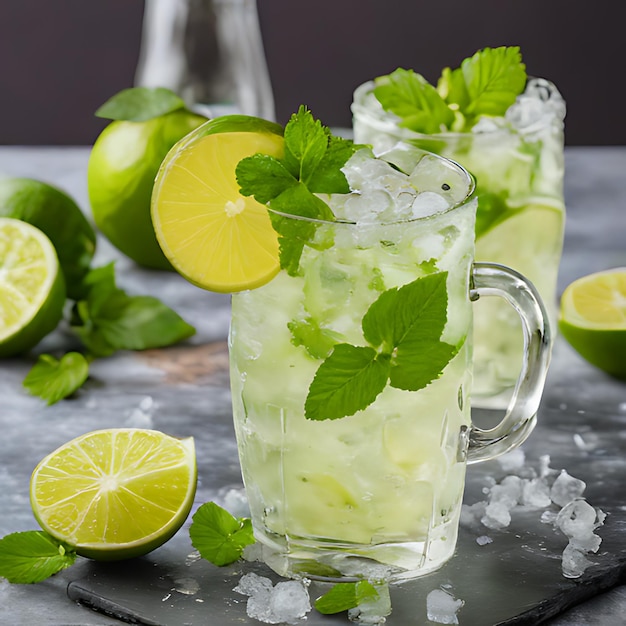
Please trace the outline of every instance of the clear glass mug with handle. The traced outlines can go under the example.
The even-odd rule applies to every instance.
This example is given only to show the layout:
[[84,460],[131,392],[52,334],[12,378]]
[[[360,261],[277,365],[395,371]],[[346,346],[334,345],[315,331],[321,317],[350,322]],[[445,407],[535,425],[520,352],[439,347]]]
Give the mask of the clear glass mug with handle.
[[[550,329],[544,307],[532,284],[508,267],[474,262],[474,228],[476,209],[472,178],[458,163],[400,144],[380,159],[364,158],[356,175],[346,174],[354,192],[327,199],[336,216],[343,214],[337,221],[310,220],[280,213],[272,217],[306,240],[297,268],[282,271],[265,286],[233,295],[229,343],[234,420],[243,477],[256,538],[262,544],[265,562],[282,576],[336,580],[371,578],[399,581],[417,577],[438,568],[452,556],[455,547],[467,464],[495,457],[521,444],[534,427],[549,360]],[[473,300],[494,295],[502,297],[518,314],[524,334],[524,360],[513,397],[501,423],[489,431],[472,424],[470,406],[472,388]],[[372,182],[382,160],[386,186],[397,191],[398,171],[407,172],[419,193],[413,205],[423,216],[405,220],[387,219],[382,211],[373,222],[358,223],[345,218],[367,195],[363,187]]]

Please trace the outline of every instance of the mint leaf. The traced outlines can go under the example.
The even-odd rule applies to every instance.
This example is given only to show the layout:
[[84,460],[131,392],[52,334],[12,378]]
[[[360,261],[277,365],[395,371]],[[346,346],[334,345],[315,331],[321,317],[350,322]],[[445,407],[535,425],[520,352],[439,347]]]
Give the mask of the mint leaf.
[[236,518],[213,502],[209,502],[200,506],[193,517],[189,532],[193,547],[198,550],[201,556],[215,565],[222,566],[235,562],[240,558],[245,547],[254,543],[254,539],[251,522],[248,518]]
[[347,344],[337,344],[330,356],[320,365],[310,386],[305,403],[305,418],[314,420],[336,419],[351,415],[370,405],[385,387],[389,376],[390,364],[388,355],[379,354],[371,347],[354,346]]
[[454,114],[434,87],[428,83],[424,77],[412,71],[399,68],[382,79],[376,78],[373,93],[385,110],[389,111],[401,118],[400,126],[408,128],[414,131],[429,134],[439,133],[449,128],[454,120]]
[[386,291],[371,305],[363,319],[362,326],[365,338],[373,346],[381,346],[388,352],[394,349],[419,349],[420,342],[438,341],[447,320],[447,293],[446,284],[448,272],[439,272],[419,278],[397,289],[393,288]]
[[481,191],[477,194],[478,202],[478,207],[476,219],[475,232],[477,238],[483,235],[506,218],[507,214],[513,212],[508,206],[506,202],[507,192],[497,193],[499,194]]
[[269,155],[258,154],[245,158],[238,163],[235,170],[237,182],[240,187],[240,193],[244,196],[253,196],[258,203],[265,204],[291,187],[298,185],[298,179],[285,167],[284,163]]
[[114,120],[138,121],[145,121],[186,107],[185,102],[171,90],[161,87],[152,88],[144,87],[135,87],[122,90],[108,100],[96,110],[95,115],[102,118]]
[[306,184],[308,189],[314,193],[350,193],[350,188],[345,176],[341,169],[357,148],[352,141],[338,137],[330,136],[325,154],[315,169],[315,170],[309,173]]
[[303,346],[309,355],[317,359],[324,359],[329,355],[335,344],[339,341],[340,335],[328,329],[321,328],[312,318],[308,317],[306,320],[289,322],[287,325],[292,335],[291,343],[295,346]]
[[69,352],[59,360],[48,354],[42,354],[26,376],[22,385],[32,394],[46,400],[48,405],[54,404],[60,400],[71,395],[82,386],[88,377],[89,369],[88,361],[82,354],[75,352]]
[[88,291],[87,298],[76,304],[72,327],[92,355],[96,357],[108,356],[119,350],[140,350],[163,347],[182,341],[195,333],[195,329],[184,321],[179,315],[156,298],[149,296],[129,296],[122,290],[115,286],[113,263],[90,272],[85,281]]
[[411,347],[404,345],[399,347],[392,364],[390,375],[390,383],[392,387],[410,391],[417,391],[424,388],[433,381],[440,377],[443,370],[458,350],[455,346],[438,341],[430,342],[417,342]]
[[460,68],[453,69],[449,68],[444,68],[437,84],[437,91],[446,102],[451,105],[460,110],[465,110],[469,102],[470,98],[462,69]]
[[323,614],[334,614],[354,608],[365,601],[375,599],[379,596],[378,592],[372,584],[366,580],[356,582],[335,584],[329,591],[317,599],[314,604],[316,610]]
[[325,156],[328,147],[330,134],[329,130],[321,124],[319,120],[314,119],[311,113],[306,107],[301,105],[297,113],[292,115],[285,128],[284,134],[285,144],[285,154],[284,161],[287,168],[297,179],[307,184],[310,177]]
[[70,566],[75,562],[76,556],[75,552],[46,533],[41,531],[25,531],[10,534],[0,539],[0,578],[5,578],[11,583],[27,584],[41,582],[56,573]]
[[463,60],[461,68],[466,85],[469,101],[463,109],[464,114],[475,117],[482,115],[500,116],[505,114],[506,110],[514,103],[517,96],[524,90],[527,78],[525,66],[522,61],[519,47],[500,47],[496,48],[486,48],[477,52],[470,58]]

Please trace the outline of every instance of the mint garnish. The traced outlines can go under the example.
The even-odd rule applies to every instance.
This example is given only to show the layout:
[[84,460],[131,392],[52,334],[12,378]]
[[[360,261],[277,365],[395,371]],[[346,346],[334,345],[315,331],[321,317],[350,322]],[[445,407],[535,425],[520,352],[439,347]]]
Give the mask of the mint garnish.
[[236,561],[241,557],[245,546],[255,543],[250,518],[237,518],[213,502],[209,502],[200,506],[192,518],[192,523],[189,529],[189,533],[193,547],[198,550],[201,556],[215,565],[224,566]]
[[376,79],[373,92],[385,110],[390,111],[402,119],[400,125],[420,133],[433,134],[450,130],[463,132],[471,129],[481,115],[502,116],[524,89],[527,78],[526,69],[522,60],[519,47],[484,48],[462,62],[460,67],[455,69],[445,68],[438,81],[436,89],[419,74],[400,68],[387,76]]
[[95,115],[106,119],[132,121],[136,122],[145,121],[177,110],[185,108],[185,102],[175,93],[167,88],[159,87],[154,88],[142,87],[135,87],[122,90],[113,96],[96,110]]
[[88,291],[87,297],[76,304],[72,325],[72,329],[76,332],[91,355],[98,357],[108,356],[119,350],[139,350],[164,347],[183,340],[194,334],[196,330],[184,321],[179,315],[156,298],[149,296],[130,296],[115,285],[114,263],[90,271],[85,280]]
[[23,381],[23,386],[32,394],[46,400],[48,405],[54,404],[60,400],[71,395],[84,384],[89,374],[89,364],[85,356],[77,352],[68,352],[60,360],[48,354],[40,355],[36,363],[31,369]]
[[336,419],[352,415],[370,405],[388,383],[398,389],[416,391],[425,387],[440,376],[444,368],[458,351],[458,347],[442,342],[440,338],[447,320],[447,293],[446,286],[447,272],[437,272],[417,279],[399,288],[393,288],[383,292],[369,308],[362,321],[363,336],[370,346],[353,346],[349,344],[338,344],[319,367],[311,384],[305,403],[305,418],[313,420]]
[[0,578],[6,578],[10,583],[27,584],[41,582],[56,573],[72,565],[76,559],[76,552],[43,531],[25,531],[10,534],[0,539]]
[[[324,220],[332,221],[334,217],[328,205],[317,197],[314,193],[349,193],[349,187],[341,168],[357,148],[352,141],[333,136],[329,129],[316,120],[306,107],[300,106],[298,112],[292,115],[284,130],[285,155],[280,159],[268,155],[258,154],[245,158],[237,164],[236,175],[241,195],[253,196],[258,202],[269,205],[272,223],[279,236],[279,252],[281,267],[293,276],[298,273],[301,254],[305,245],[311,245],[317,230],[317,224],[309,220]],[[290,217],[282,217],[281,215],[304,217],[308,220],[298,220]]]
[[107,357],[120,350],[140,350],[162,348],[182,341],[195,334],[195,328],[187,323],[173,310],[153,296],[131,296],[116,286],[114,262],[104,266],[90,270],[83,280],[81,291],[85,293],[84,299],[75,302],[71,313],[70,328],[83,344],[85,354],[78,352],[69,352],[60,359],[48,354],[41,355],[23,381],[23,385],[28,391],[52,404],[73,394],[88,379],[89,365],[95,358]]
[[335,584],[329,591],[317,599],[314,604],[316,610],[323,614],[335,614],[355,608],[366,601],[376,599],[379,595],[377,590],[371,583],[366,580],[356,582]]

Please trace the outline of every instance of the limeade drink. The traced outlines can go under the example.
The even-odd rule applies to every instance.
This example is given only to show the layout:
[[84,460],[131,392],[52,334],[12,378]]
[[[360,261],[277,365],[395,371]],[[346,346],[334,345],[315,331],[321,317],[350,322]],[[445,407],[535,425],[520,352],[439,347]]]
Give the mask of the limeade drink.
[[[308,574],[336,576],[350,573],[350,559],[359,554],[387,567],[426,571],[439,566],[454,550],[464,482],[466,441],[460,436],[470,427],[468,401],[471,350],[466,339],[472,322],[468,295],[475,206],[467,204],[452,215],[445,210],[429,217],[392,223],[329,223],[319,226],[316,237],[324,249],[308,247],[302,255],[298,277],[283,272],[262,288],[233,295],[231,334],[231,379],[237,435],[241,449],[242,469],[256,531],[267,548],[272,563],[283,575],[302,566]],[[361,323],[370,306],[385,292],[413,282],[417,277],[444,276],[441,288],[449,304],[443,311],[441,339],[457,350],[441,377],[415,393],[386,386],[373,403],[357,414],[330,420],[309,420],[304,415],[307,392],[318,368],[336,344],[367,346]],[[356,175],[365,178],[367,165],[381,166],[389,186],[407,185],[408,177],[373,159]],[[465,187],[456,190],[461,199],[469,192],[469,183],[452,170],[448,180]],[[310,553],[311,544],[328,547],[327,560]],[[438,194],[439,206],[449,207],[448,201]],[[342,544],[346,554],[332,554]],[[355,194],[347,200],[362,201]]]
[[[543,79],[527,78],[516,47],[480,51],[456,70],[444,70],[436,90],[415,73],[400,70],[360,86],[355,92],[353,105],[355,141],[373,144],[375,151],[384,151],[400,140],[443,155],[460,163],[475,176],[477,183],[478,209],[476,225],[476,260],[503,264],[515,269],[532,281],[542,296],[553,322],[556,314],[556,284],[563,239],[565,211],[563,195],[563,122],[566,105],[554,85]],[[523,348],[517,315],[500,300],[489,299],[478,304],[475,327],[473,396],[485,405],[501,406],[516,379]],[[421,97],[430,98],[428,119],[416,115]],[[491,60],[492,76],[486,65]]]

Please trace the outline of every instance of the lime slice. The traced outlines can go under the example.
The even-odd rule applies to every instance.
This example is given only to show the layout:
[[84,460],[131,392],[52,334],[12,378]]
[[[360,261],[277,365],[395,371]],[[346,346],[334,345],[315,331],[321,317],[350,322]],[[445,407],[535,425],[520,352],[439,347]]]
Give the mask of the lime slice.
[[11,217],[30,223],[45,233],[55,247],[65,280],[68,298],[79,299],[83,296],[80,290],[81,281],[90,268],[96,245],[96,236],[92,227],[75,201],[62,191],[44,182],[27,178],[8,178],[0,180],[0,216]]
[[193,438],[178,439],[154,430],[132,429],[108,429],[89,432],[70,441],[51,453],[38,464],[31,477],[30,495],[33,512],[41,527],[51,535],[75,548],[78,554],[100,560],[114,560],[142,555],[163,544],[177,532],[189,514],[195,494],[197,473]]
[[581,356],[593,365],[618,378],[626,380],[626,268],[618,268],[588,275],[573,282],[564,291],[561,300],[559,327],[564,337]]
[[65,284],[55,249],[50,240],[40,230],[29,224],[17,219],[0,217],[0,357],[8,357],[25,352],[34,346],[46,335],[56,328],[62,316],[65,299]]
[[273,278],[279,270],[278,241],[266,207],[252,198],[240,196],[234,168],[241,159],[259,152],[278,157],[283,153],[282,127],[264,120],[245,116],[225,116],[206,123],[179,142],[167,155],[157,177],[152,198],[152,219],[159,244],[174,268],[190,282],[202,288],[219,292],[234,292],[261,286]]

